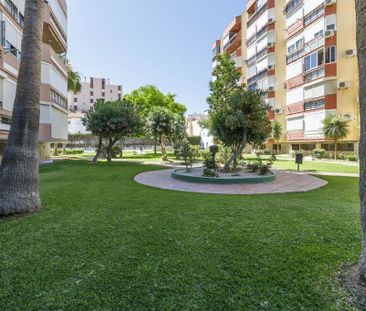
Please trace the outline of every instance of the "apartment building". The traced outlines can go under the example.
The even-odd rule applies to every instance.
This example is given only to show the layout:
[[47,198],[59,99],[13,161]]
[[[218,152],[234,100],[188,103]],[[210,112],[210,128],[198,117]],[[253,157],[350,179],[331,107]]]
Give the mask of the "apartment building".
[[86,77],[84,82],[82,82],[82,88],[80,93],[76,94],[69,92],[68,100],[69,104],[69,109],[72,111],[87,112],[95,104],[98,99],[104,99],[107,101],[113,101],[117,100],[122,99],[123,95],[123,90],[122,85],[117,85],[111,84],[109,79],[91,77],[87,83],[86,81]]
[[[40,132],[39,137],[41,157],[49,157],[49,142],[58,142],[67,140],[67,117],[68,113],[67,104],[67,69],[65,63],[65,57],[67,50],[67,5],[65,0],[49,0],[45,2],[43,39],[42,50],[41,87],[40,114]],[[0,0],[0,28],[1,42],[0,51],[1,55],[0,62],[0,156],[6,142],[10,128],[12,117],[12,112],[15,99],[18,73],[21,55],[21,45],[24,22],[24,16],[25,0]]]
[[[217,40],[213,47],[213,66],[216,66],[216,55],[223,52],[234,53],[238,50],[233,43],[240,40],[234,36],[241,32],[241,51],[243,80],[251,90],[260,89],[265,92],[265,99],[271,107],[268,116],[271,121],[276,120],[282,122],[283,134],[279,142],[281,151],[285,152],[301,150],[310,151],[318,147],[330,151],[335,148],[322,134],[322,122],[328,114],[338,114],[350,120],[350,134],[339,146],[340,151],[357,153],[359,134],[358,85],[358,74],[356,48],[356,25],[354,0],[249,0],[245,11],[241,17],[241,30],[233,27],[233,22],[224,32],[229,34],[224,44],[224,39]],[[266,143],[273,145],[275,141],[271,139]]]
[[359,136],[358,81],[358,72],[356,52],[356,28],[355,3],[351,0],[291,0],[286,2],[284,13],[286,24],[286,42],[287,46],[286,73],[286,110],[287,140],[292,150],[311,150],[319,146],[330,151],[334,150],[334,146],[325,140],[322,131],[322,122],[327,115],[336,113],[350,120],[350,134],[339,146],[340,151],[349,152],[357,152]]

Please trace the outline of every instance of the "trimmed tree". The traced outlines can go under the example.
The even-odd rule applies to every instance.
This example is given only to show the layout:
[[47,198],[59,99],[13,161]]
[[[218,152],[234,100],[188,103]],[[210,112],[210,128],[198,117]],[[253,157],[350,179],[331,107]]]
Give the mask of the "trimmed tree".
[[282,133],[282,125],[278,120],[274,120],[276,121],[272,122],[272,135],[275,141],[276,141],[277,147],[277,156],[279,153],[279,141],[281,137]]
[[30,212],[38,209],[41,205],[39,193],[39,153],[38,144],[40,109],[41,60],[41,44],[43,29],[43,20],[44,0],[26,0],[25,5],[25,22],[22,40],[22,54],[21,58],[11,127],[6,148],[0,170],[0,216],[5,215]]
[[92,162],[95,164],[100,156],[105,153],[109,162],[112,158],[112,149],[116,144],[119,141],[133,134],[138,134],[141,127],[141,120],[133,104],[126,100],[120,100],[112,102],[105,102],[102,100],[98,100],[96,104],[89,111],[82,120],[83,124],[87,130],[92,132],[92,134],[98,136],[98,144],[96,154]]
[[185,125],[184,120],[181,115],[174,113],[168,109],[163,107],[155,107],[152,111],[147,118],[147,129],[151,134],[159,143],[161,148],[162,156],[162,161],[168,161],[165,144],[166,139],[172,143],[176,143],[180,141],[185,138]]
[[240,84],[241,74],[236,70],[235,63],[228,54],[218,55],[218,64],[213,72],[213,80],[210,84],[210,89],[211,93],[207,100],[210,107],[208,126],[211,134],[226,146],[233,150],[233,154],[225,165],[224,170],[229,171],[231,167],[243,153],[245,147],[248,143],[259,144],[269,137],[271,130],[271,126],[267,116],[267,110],[271,107],[264,102],[262,92],[248,90],[244,85]]
[[362,0],[356,0],[357,33],[357,46],[358,54],[359,76],[359,88],[360,110],[360,128],[361,126],[360,135],[359,155],[360,163],[360,180],[359,184],[361,208],[360,207],[362,235],[363,237],[362,249],[359,266],[360,279],[366,284],[366,35],[365,37],[366,29],[366,1]]
[[230,158],[224,166],[224,171],[229,171],[232,166],[242,154],[247,144],[260,144],[270,136],[271,132],[271,125],[267,115],[269,107],[264,101],[262,92],[248,90],[244,88],[238,88],[227,100],[228,105],[226,109],[214,110],[210,111],[210,130],[214,137],[218,139],[227,147],[231,148],[233,152]]
[[340,116],[332,114],[326,117],[323,122],[323,133],[326,139],[333,141],[334,145],[335,145],[334,150],[334,155],[336,161],[337,159],[337,145],[339,141],[347,137],[347,136],[349,132],[349,120],[344,119]]

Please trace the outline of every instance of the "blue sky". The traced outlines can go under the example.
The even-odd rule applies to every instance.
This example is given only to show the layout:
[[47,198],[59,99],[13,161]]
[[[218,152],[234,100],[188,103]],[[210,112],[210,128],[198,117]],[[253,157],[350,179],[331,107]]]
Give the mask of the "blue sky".
[[112,83],[123,84],[126,92],[147,84],[154,84],[163,91],[177,94],[177,100],[188,107],[188,112],[201,112],[207,108],[206,99],[208,95],[208,83],[210,79],[212,51],[211,47],[216,38],[220,37],[224,29],[234,17],[244,10],[246,0],[86,0],[69,0],[68,4],[69,8],[69,58],[75,69],[85,76],[92,76],[110,78]]

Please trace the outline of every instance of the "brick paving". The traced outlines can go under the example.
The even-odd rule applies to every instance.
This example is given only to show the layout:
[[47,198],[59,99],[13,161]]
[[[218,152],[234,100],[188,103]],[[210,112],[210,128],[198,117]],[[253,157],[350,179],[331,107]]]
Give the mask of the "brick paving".
[[185,192],[222,194],[230,194],[235,195],[240,194],[244,194],[248,195],[253,194],[270,194],[281,193],[306,192],[314,190],[324,186],[328,183],[324,180],[304,173],[287,172],[283,171],[275,171],[276,177],[276,181],[257,184],[234,184],[230,185],[212,184],[192,183],[176,180],[171,175],[172,169],[166,169],[168,170],[150,171],[142,173],[136,176],[134,180],[138,183],[156,188],[170,190]]

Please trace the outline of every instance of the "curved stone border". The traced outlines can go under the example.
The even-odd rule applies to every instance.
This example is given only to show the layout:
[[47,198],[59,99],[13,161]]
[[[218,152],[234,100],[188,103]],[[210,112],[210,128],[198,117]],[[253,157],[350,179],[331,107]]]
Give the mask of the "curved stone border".
[[245,184],[262,183],[274,181],[276,178],[276,174],[265,175],[259,176],[261,175],[246,176],[218,177],[208,177],[204,176],[190,175],[186,173],[186,169],[176,169],[171,172],[172,177],[175,179],[186,182],[196,183],[219,184]]
[[305,192],[311,191],[327,185],[327,181],[307,174],[281,171],[275,171],[276,176],[276,180],[270,182],[258,184],[229,184],[231,185],[215,184],[192,183],[174,179],[171,174],[175,170],[168,169],[166,170],[148,171],[135,176],[134,180],[138,183],[148,186],[161,189],[185,192],[201,193],[224,194],[240,195],[241,194],[269,194],[282,193]]

